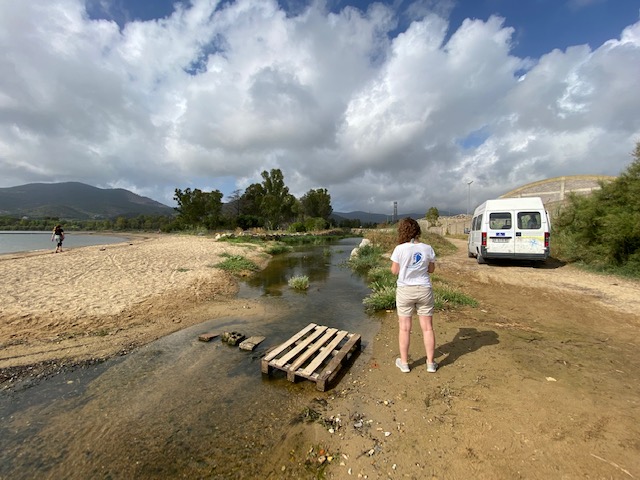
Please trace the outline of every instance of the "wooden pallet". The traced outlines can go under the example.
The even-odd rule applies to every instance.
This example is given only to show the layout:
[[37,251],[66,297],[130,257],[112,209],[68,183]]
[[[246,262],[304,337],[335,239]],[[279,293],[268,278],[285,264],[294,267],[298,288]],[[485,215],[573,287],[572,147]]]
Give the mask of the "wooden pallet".
[[275,369],[286,372],[288,381],[295,382],[299,376],[315,382],[318,391],[325,391],[328,385],[361,345],[361,338],[359,334],[350,333],[346,331],[310,323],[309,325],[269,352],[262,359],[262,372],[269,375]]

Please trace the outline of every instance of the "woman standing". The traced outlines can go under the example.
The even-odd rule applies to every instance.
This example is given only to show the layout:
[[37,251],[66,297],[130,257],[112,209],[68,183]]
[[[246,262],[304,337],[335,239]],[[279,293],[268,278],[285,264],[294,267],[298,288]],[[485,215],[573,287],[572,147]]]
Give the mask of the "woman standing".
[[408,373],[410,369],[408,362],[412,316],[414,312],[418,314],[422,331],[427,360],[427,371],[431,373],[435,372],[438,366],[434,359],[435,345],[435,336],[432,323],[434,303],[430,274],[434,272],[436,259],[434,250],[430,245],[419,242],[418,238],[421,234],[421,229],[417,221],[411,218],[405,218],[400,221],[398,228],[398,245],[394,248],[391,258],[391,272],[398,276],[396,294],[396,302],[399,325],[399,342],[400,358],[396,358],[396,366],[404,373]]
[[56,242],[56,249],[54,253],[62,252],[62,243],[64,239],[64,231],[61,225],[59,224],[54,227],[51,240]]

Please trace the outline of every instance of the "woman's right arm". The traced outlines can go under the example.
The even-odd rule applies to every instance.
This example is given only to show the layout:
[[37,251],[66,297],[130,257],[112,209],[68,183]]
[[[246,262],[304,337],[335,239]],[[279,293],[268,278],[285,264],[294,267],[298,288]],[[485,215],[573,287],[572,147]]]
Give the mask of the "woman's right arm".
[[393,261],[392,262],[391,267],[391,271],[393,275],[398,275],[400,270],[400,267],[398,263]]

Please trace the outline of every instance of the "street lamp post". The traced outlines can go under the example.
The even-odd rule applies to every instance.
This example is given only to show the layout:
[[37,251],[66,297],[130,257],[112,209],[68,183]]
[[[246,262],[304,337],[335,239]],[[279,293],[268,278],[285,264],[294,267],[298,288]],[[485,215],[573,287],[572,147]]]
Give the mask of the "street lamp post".
[[468,188],[468,197],[467,212],[467,216],[469,215],[470,207],[470,187],[473,182],[473,180],[467,182]]

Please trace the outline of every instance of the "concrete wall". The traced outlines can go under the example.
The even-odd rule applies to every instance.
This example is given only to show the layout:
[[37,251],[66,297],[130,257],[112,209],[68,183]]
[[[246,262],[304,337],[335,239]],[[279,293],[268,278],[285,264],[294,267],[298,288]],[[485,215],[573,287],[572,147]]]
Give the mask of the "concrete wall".
[[589,175],[577,175],[575,176],[567,176],[557,177],[528,184],[513,190],[501,196],[500,198],[506,198],[529,197],[536,196],[541,197],[544,205],[561,203],[568,198],[569,193],[574,193],[582,195],[589,195],[595,190],[600,190],[600,181],[611,181],[616,177]]
[[469,227],[471,219],[471,215],[468,216],[464,215],[459,215],[452,217],[440,217],[438,220],[438,226],[429,226],[428,222],[424,219],[419,219],[418,222],[423,231],[427,231],[441,235],[446,235],[465,234],[465,228]]

